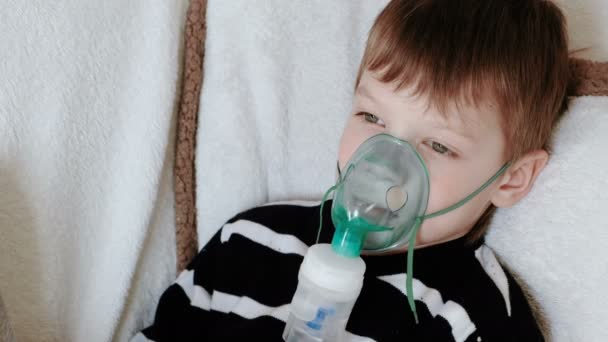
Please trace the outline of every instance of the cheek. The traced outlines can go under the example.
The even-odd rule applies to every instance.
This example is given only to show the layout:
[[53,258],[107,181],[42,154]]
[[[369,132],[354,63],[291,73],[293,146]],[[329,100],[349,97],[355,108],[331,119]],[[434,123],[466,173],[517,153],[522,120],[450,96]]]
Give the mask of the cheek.
[[[485,209],[488,200],[486,194],[483,192],[458,209],[451,211],[447,213],[424,221],[417,237],[417,244],[422,245],[432,245],[460,237],[468,233]],[[449,184],[437,184],[439,190],[431,190],[427,214],[435,212],[446,208],[456,203],[464,198],[468,194],[468,190],[457,189]],[[452,183],[457,183],[455,179]]]
[[[449,207],[462,200],[482,185],[489,172],[481,174],[479,165],[467,165],[467,167],[451,168],[446,167],[440,170],[435,169],[431,172],[429,201],[426,213],[430,214]],[[447,213],[424,221],[417,239],[419,244],[424,245],[432,244],[465,235],[472,227],[487,207],[491,196],[492,186],[480,193],[461,207]]]
[[462,177],[459,170],[453,167],[450,167],[449,163],[441,162],[443,161],[438,158],[430,160],[427,159],[427,167],[429,171],[430,191],[427,213],[431,213],[445,208],[453,204],[464,196],[462,191],[467,187],[462,181],[466,181],[466,177]]
[[348,122],[345,128],[340,141],[338,157],[338,161],[341,169],[343,169],[348,162],[351,157],[356,150],[365,140],[373,135],[365,130],[359,129],[358,125],[360,125],[356,122],[356,118],[351,118]]
[[[485,175],[481,176],[474,165],[467,166],[451,167],[445,165],[441,167],[431,167],[436,165],[431,165],[429,170],[430,174],[430,188],[429,201],[427,209],[427,213],[432,213],[446,208],[453,205],[462,200],[476,190],[483,184]],[[467,207],[470,203],[487,202],[488,191],[483,191],[468,202],[462,208]]]

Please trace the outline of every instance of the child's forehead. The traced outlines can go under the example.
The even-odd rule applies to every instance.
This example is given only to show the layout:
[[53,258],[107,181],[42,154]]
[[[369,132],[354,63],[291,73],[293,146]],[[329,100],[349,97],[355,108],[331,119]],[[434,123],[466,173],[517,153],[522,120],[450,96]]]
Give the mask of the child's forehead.
[[475,102],[469,99],[461,93],[452,98],[442,99],[441,104],[433,98],[432,94],[422,93],[416,93],[415,85],[400,85],[395,82],[382,82],[377,74],[369,71],[364,71],[356,90],[356,96],[368,99],[370,102],[380,104],[386,101],[397,103],[402,102],[405,109],[417,108],[424,114],[426,118],[433,121],[442,126],[463,128],[463,130],[477,129],[487,125],[487,120],[494,121],[499,114],[498,107],[492,97],[477,98]]

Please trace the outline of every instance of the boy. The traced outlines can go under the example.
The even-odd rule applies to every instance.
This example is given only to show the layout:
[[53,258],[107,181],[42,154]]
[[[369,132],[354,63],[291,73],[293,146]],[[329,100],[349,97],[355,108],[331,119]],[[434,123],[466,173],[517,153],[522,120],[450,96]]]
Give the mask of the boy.
[[[510,207],[526,196],[548,159],[550,133],[565,106],[568,75],[568,57],[564,17],[550,1],[538,0],[392,0],[381,13],[372,27],[357,79],[352,113],[347,122],[340,144],[338,162],[342,171],[358,146],[371,137],[382,132],[404,140],[416,147],[428,170],[431,185],[426,213],[433,213],[457,203],[478,188],[504,165],[509,167],[495,180],[460,208],[424,221],[416,238],[414,293],[419,321],[416,325],[405,292],[406,247],[380,256],[363,255],[367,267],[363,288],[347,324],[347,339],[354,341],[543,341],[542,336],[522,291],[510,274],[502,269],[491,250],[483,244],[483,236],[495,207]],[[135,337],[135,341],[226,341],[247,338],[266,341],[281,341],[290,303],[298,282],[298,269],[308,246],[315,243],[319,219],[319,204],[293,203],[262,206],[237,215],[221,229],[160,299],[154,324]],[[324,228],[320,242],[329,242],[333,233],[330,205],[326,204],[322,217]]]

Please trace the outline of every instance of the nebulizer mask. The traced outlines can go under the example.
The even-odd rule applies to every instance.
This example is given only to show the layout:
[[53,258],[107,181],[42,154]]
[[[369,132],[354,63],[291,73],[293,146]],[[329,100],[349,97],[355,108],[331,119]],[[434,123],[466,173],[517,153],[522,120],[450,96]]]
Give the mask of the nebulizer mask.
[[317,244],[310,247],[300,268],[298,287],[291,304],[291,310],[283,336],[286,341],[340,341],[353,306],[362,287],[365,264],[360,257],[362,250],[367,254],[377,254],[408,246],[406,291],[409,304],[417,323],[417,317],[412,286],[413,260],[416,235],[423,221],[459,208],[497,179],[509,167],[508,162],[491,178],[474,192],[454,205],[434,213],[426,214],[430,188],[428,171],[423,160],[414,147],[407,142],[387,134],[379,134],[368,139],[357,149],[346,166],[340,171],[337,183],[326,192],[321,207],[320,234],[322,223],[323,205],[330,193],[335,192],[330,215],[336,229],[331,244]]

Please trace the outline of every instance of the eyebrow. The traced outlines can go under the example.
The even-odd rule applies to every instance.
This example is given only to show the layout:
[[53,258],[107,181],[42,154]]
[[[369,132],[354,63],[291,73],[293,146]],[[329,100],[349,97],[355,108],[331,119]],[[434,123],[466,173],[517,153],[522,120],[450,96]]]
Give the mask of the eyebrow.
[[[452,121],[447,118],[450,116],[457,116],[462,115],[457,113],[437,113],[435,118],[431,119],[433,122],[438,123],[437,128],[448,131],[452,134],[463,138],[469,141],[475,141],[475,137],[467,131],[467,127],[470,127],[466,122],[461,119],[456,119],[461,121],[462,125],[460,127],[456,127],[449,122]],[[429,115],[428,111],[425,115]]]
[[356,92],[357,94],[370,100],[377,103],[377,101],[376,99],[367,88],[362,84],[361,84],[357,87]]

